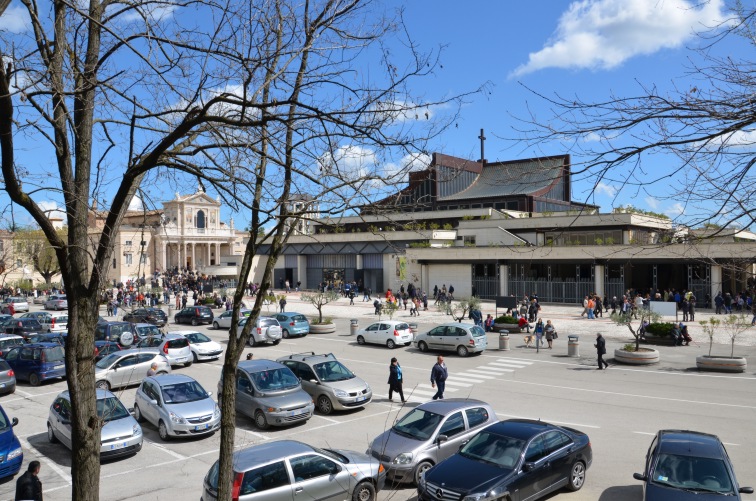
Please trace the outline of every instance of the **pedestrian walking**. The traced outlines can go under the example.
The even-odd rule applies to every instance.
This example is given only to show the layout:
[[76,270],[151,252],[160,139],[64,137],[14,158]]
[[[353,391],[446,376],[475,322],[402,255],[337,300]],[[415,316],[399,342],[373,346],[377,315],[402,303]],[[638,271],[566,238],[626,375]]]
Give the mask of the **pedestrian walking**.
[[432,367],[431,378],[432,387],[437,389],[436,393],[432,398],[432,400],[442,399],[444,398],[443,394],[445,389],[445,382],[448,376],[448,370],[444,362],[443,356],[439,355],[437,358],[437,363]]
[[42,501],[42,484],[38,477],[38,474],[40,470],[40,462],[35,460],[29,463],[27,471],[18,478],[16,486],[15,501]]
[[535,326],[534,331],[536,338],[536,346],[538,347],[543,346],[544,325],[542,319],[538,318]]
[[399,395],[402,403],[405,403],[405,399],[403,393],[403,375],[401,367],[398,362],[397,357],[392,357],[389,368],[390,372],[388,382],[389,386],[388,399],[393,402],[393,392],[397,392]]
[[113,302],[112,300],[107,302],[107,315],[109,316],[113,316]]
[[544,332],[548,346],[548,349],[552,349],[553,338],[554,339],[558,336],[555,328],[551,321],[552,320],[548,320],[544,328]]
[[608,368],[609,364],[603,360],[603,357],[606,353],[605,340],[601,333],[597,333],[596,343],[594,345],[597,351],[598,370]]

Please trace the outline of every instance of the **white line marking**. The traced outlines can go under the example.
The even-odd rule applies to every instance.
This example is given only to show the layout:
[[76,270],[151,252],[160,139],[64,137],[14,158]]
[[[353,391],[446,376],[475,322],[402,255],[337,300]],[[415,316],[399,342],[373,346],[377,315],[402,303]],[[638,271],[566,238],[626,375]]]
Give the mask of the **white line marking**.
[[523,363],[527,365],[532,365],[535,361],[527,359],[509,358],[500,358],[496,361],[499,362],[504,362]]
[[174,451],[169,449],[163,445],[158,443],[147,440],[142,440],[146,443],[151,445],[164,452],[177,459],[182,460],[187,459],[186,457]]
[[472,387],[473,385],[472,384],[459,382],[448,379],[447,378],[446,384],[447,386],[452,385],[450,386],[468,387]]
[[313,414],[313,417],[316,417],[327,421],[336,423],[339,422],[339,421],[316,414]]
[[480,373],[484,374],[488,374],[496,376],[500,376],[505,374],[514,372],[514,369],[498,369],[500,368],[495,369],[479,368],[473,369],[466,369],[466,372]]
[[498,362],[491,362],[485,366],[504,367],[522,369],[530,366],[526,365],[521,365],[513,364]]
[[24,448],[35,450],[37,454],[39,460],[43,461],[49,468],[60,476],[63,480],[67,482],[69,486],[72,485],[72,478],[61,468],[50,459],[43,454],[37,449],[33,446],[25,439],[18,439]]
[[[461,376],[465,377],[465,380],[474,381],[476,380],[473,378],[480,378],[488,380],[495,379],[497,379],[495,377],[491,376],[487,376],[479,374],[470,373],[464,372],[459,372],[458,371],[457,376]],[[470,376],[470,378],[469,379],[466,377]],[[484,382],[482,381],[475,381],[478,382]]]
[[[432,385],[425,384],[418,384],[415,388],[420,388],[427,389],[433,392],[432,394],[435,394],[436,389],[431,386]],[[455,388],[447,388],[449,389],[445,389],[445,391],[454,392],[459,391],[459,389]]]
[[238,428],[237,426],[236,431],[241,431],[248,434],[260,439],[265,440],[269,440],[270,438],[262,434],[249,430],[242,428]]

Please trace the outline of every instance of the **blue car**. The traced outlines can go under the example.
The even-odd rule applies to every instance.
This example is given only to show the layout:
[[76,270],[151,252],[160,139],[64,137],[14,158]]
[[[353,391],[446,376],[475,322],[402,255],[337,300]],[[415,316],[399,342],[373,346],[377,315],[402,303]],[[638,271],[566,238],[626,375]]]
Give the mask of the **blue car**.
[[42,382],[50,379],[61,378],[65,376],[64,348],[59,343],[35,343],[14,348],[6,353],[5,359],[14,371],[17,379],[27,381],[33,386],[37,386]]
[[23,452],[19,441],[13,431],[13,427],[18,424],[18,419],[14,417],[11,421],[0,405],[0,478],[12,477],[18,473],[23,463]]
[[274,318],[279,321],[282,331],[282,338],[288,338],[294,336],[306,336],[310,331],[310,324],[305,315],[294,312],[284,312],[273,315]]

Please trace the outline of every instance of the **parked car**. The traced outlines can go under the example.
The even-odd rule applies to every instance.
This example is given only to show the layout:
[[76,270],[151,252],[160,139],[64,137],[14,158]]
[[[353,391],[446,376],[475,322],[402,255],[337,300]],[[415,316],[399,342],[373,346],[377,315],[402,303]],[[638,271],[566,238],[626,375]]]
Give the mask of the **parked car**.
[[5,359],[13,369],[18,380],[27,381],[33,386],[38,386],[41,382],[65,376],[65,362],[63,346],[57,343],[36,343],[13,348],[5,354]]
[[23,315],[23,317],[36,313],[38,314],[37,319],[42,326],[45,332],[60,332],[67,331],[68,316],[68,312],[35,312]]
[[[213,327],[216,329],[230,329],[233,315],[233,311],[226,311],[214,318],[213,323]],[[241,309],[239,312],[239,320],[247,317],[251,315],[251,310]]]
[[65,339],[67,335],[67,331],[65,332],[56,332],[52,333],[48,332],[28,334],[25,338],[27,343],[56,343],[62,346],[65,346]]
[[381,461],[387,472],[388,479],[395,483],[417,483],[421,475],[432,466],[454,454],[462,444],[488,425],[497,422],[496,414],[490,405],[482,401],[470,399],[445,399],[425,403],[413,409],[396,422],[390,429],[382,433],[372,441],[367,453]]
[[[262,316],[257,318],[255,326],[251,330],[250,336],[248,342],[249,346],[257,346],[261,344],[270,342],[274,345],[278,345],[282,337],[282,331],[279,323],[275,318]],[[250,317],[239,320],[237,332],[241,333]]]
[[134,413],[139,422],[148,421],[157,427],[160,438],[164,440],[174,437],[203,435],[213,433],[219,429],[221,416],[219,407],[211,397],[198,382],[189,376],[173,374],[156,377],[147,377],[136,391]]
[[[143,442],[143,435],[141,427],[117,397],[109,391],[101,389],[96,389],[96,409],[97,415],[103,423],[100,433],[101,437],[100,458],[107,459],[136,454],[141,450]],[[72,446],[71,425],[71,399],[68,391],[64,391],[57,396],[50,408],[47,423],[47,434],[49,442],[53,443],[60,442],[71,450]]]
[[27,299],[24,297],[6,297],[3,301],[1,309],[2,313],[9,313],[10,311],[9,305],[13,303],[13,308],[15,313],[29,312],[29,305]]
[[9,314],[0,314],[0,332],[4,332],[5,326],[14,320],[15,320],[15,317]]
[[294,312],[281,312],[272,316],[280,323],[282,330],[282,338],[288,338],[291,336],[306,336],[310,331],[310,325],[306,316],[302,314]]
[[207,336],[199,332],[193,331],[171,331],[172,334],[180,335],[184,337],[188,340],[194,362],[202,360],[214,360],[219,359],[223,351],[222,345],[212,340]]
[[117,343],[124,347],[129,347],[135,342],[135,338],[133,324],[126,322],[99,322],[96,324],[94,338],[95,340],[116,342]]
[[150,337],[143,339],[134,346],[139,349],[144,348],[157,348],[165,355],[172,367],[183,363],[185,367],[191,366],[193,362],[193,354],[190,345],[189,340],[182,335],[172,332],[170,332],[159,338],[155,337]]
[[[377,492],[385,485],[385,473],[381,465],[365,454],[344,450],[322,449],[292,440],[281,440],[260,444],[235,452],[233,458],[233,485],[234,499],[240,501],[263,499],[271,501],[291,501],[295,492],[297,499],[305,499],[375,501]],[[201,501],[216,501],[219,463],[215,462],[204,479]]]
[[653,439],[647,453],[643,473],[634,473],[634,479],[643,481],[643,501],[673,500],[678,501],[704,501],[719,500],[724,497],[741,500],[740,494],[752,494],[755,490],[751,487],[739,487],[732,464],[723,444],[717,436],[693,431],[681,430],[660,430]]
[[0,357],[4,357],[5,353],[12,348],[17,346],[21,346],[25,344],[24,338],[21,336],[9,334],[0,334]]
[[358,331],[357,336],[357,340],[358,344],[364,344],[368,343],[384,345],[391,349],[399,345],[403,345],[407,346],[411,344],[413,339],[413,335],[408,324],[402,321],[396,321],[388,320],[373,323],[365,328]]
[[337,360],[333,354],[325,354],[317,355],[313,352],[298,354],[281,357],[277,361],[288,367],[300,379],[303,389],[311,395],[319,411],[325,414],[329,414],[334,410],[347,410],[365,406],[372,400],[372,391],[370,386]]
[[27,312],[22,314],[17,318],[33,318],[37,320],[41,323],[44,323],[45,319],[49,318],[51,315],[51,313],[46,311],[36,311],[34,312]]
[[122,350],[122,348],[119,344],[109,341],[100,341],[94,341],[95,349],[95,360],[98,361],[111,353],[113,353]]
[[418,334],[414,340],[414,345],[421,351],[425,352],[429,350],[440,351],[455,351],[460,357],[464,357],[471,353],[482,353],[487,347],[487,337],[485,331],[480,327],[473,324],[459,323],[448,323],[436,327],[425,333]]
[[[4,395],[14,393],[16,388],[16,379],[14,370],[11,367],[4,359],[0,359],[0,394]],[[0,470],[2,467],[2,461],[0,461]]]
[[188,323],[194,326],[202,324],[213,324],[214,315],[211,308],[204,306],[190,306],[178,311],[174,316],[174,323],[178,324],[183,323]]
[[9,419],[4,409],[0,405],[0,456],[4,457],[0,464],[0,478],[6,478],[14,476],[19,472],[23,462],[23,451],[19,441],[15,434],[13,429],[18,423],[18,418]]
[[21,335],[23,337],[30,333],[39,333],[44,331],[42,324],[37,320],[33,318],[15,318],[5,323],[5,333]]
[[67,296],[59,294],[54,294],[49,296],[47,301],[44,304],[44,309],[49,310],[67,310],[68,308]]
[[[239,361],[236,376],[236,411],[254,420],[257,427],[261,429],[266,429],[272,426],[285,426],[308,420],[312,417],[314,410],[314,404],[312,398],[303,389],[298,379],[290,369],[276,361],[262,360]],[[218,384],[218,394],[220,399],[222,378]]]
[[167,374],[171,372],[170,363],[163,353],[156,349],[129,349],[114,352],[104,357],[95,364],[95,379],[97,387],[105,390],[139,384],[146,376],[153,362],[158,363],[157,374]]
[[148,337],[160,337],[164,334],[160,327],[149,323],[132,323],[131,326],[131,330],[134,336],[134,344]]
[[168,322],[168,317],[163,310],[156,308],[139,308],[127,313],[123,317],[123,321],[134,323],[146,323],[161,327],[165,326]]
[[33,304],[40,305],[44,305],[48,299],[50,297],[46,295],[39,295],[33,299]]
[[418,501],[448,499],[511,499],[514,495],[518,499],[537,500],[564,488],[576,492],[583,486],[587,470],[592,464],[592,451],[589,437],[582,432],[571,428],[557,426],[541,421],[513,419],[489,425],[464,444],[457,453],[426,471],[418,480]]

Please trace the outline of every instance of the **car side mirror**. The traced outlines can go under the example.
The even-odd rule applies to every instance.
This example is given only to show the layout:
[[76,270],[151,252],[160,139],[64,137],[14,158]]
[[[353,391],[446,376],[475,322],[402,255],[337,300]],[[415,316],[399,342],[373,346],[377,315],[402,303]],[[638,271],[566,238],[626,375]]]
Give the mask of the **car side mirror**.
[[206,392],[208,397],[212,395],[214,393],[211,391],[207,391],[209,392]]
[[331,474],[336,474],[342,471],[342,469],[340,465],[334,464],[332,470],[331,469]]
[[159,405],[159,403],[156,399],[152,399],[150,402],[151,405]]
[[523,465],[523,471],[528,472],[529,472],[535,469],[535,463],[531,462],[525,462]]
[[129,408],[126,410],[130,413],[128,414],[134,415],[135,410],[133,409],[135,408]]
[[439,444],[448,441],[448,436],[443,434],[441,434],[436,438],[436,442]]
[[634,479],[642,481],[647,481],[647,476],[641,473],[634,473],[633,476]]
[[754,489],[751,487],[742,487],[739,489],[739,493],[749,494],[753,494],[754,493]]
[[19,422],[17,418],[15,417],[14,417],[11,422],[11,426],[13,427],[17,425],[18,425]]

